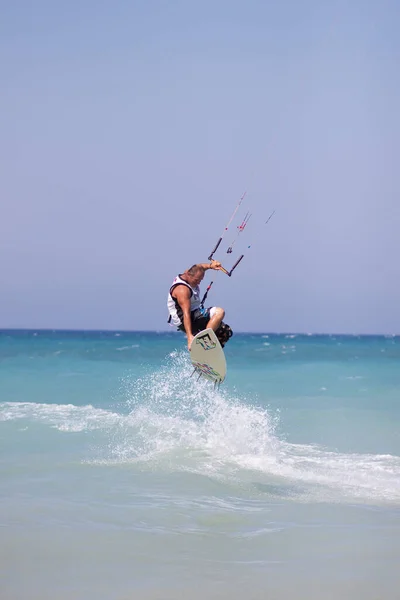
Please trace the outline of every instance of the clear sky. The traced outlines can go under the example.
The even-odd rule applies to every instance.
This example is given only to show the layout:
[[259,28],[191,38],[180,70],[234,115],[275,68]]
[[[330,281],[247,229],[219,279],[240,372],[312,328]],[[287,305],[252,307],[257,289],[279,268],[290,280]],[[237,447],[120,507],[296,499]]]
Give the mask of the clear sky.
[[[266,0],[171,0],[32,2],[15,0],[2,5],[0,23],[0,254],[1,268],[0,327],[130,329],[167,330],[166,295],[173,277],[195,262],[205,262],[242,193],[248,190],[240,217],[249,209],[253,215],[242,237],[243,248],[252,244],[231,280],[219,273],[209,296],[210,303],[226,307],[226,321],[237,331],[400,333],[400,3],[396,0],[282,0],[278,2]],[[230,267],[235,258],[221,253],[216,256]],[[263,223],[274,208],[277,212],[267,227]]]

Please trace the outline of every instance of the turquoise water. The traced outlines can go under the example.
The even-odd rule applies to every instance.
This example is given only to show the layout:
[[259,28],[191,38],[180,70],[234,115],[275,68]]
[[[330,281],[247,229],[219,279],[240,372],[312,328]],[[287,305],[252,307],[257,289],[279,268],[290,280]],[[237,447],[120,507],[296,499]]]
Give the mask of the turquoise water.
[[218,391],[209,382],[190,379],[191,370],[184,335],[172,333],[1,331],[0,336],[0,502],[2,599],[114,599],[217,598],[384,599],[398,598],[400,545],[400,337],[382,337],[236,334],[226,347],[228,376]]

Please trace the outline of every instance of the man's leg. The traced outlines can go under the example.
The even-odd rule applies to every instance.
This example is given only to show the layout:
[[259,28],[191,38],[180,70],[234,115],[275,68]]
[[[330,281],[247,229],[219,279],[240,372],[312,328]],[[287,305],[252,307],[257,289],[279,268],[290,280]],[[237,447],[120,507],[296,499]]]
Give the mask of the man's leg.
[[223,308],[219,307],[212,307],[210,310],[210,320],[208,321],[207,328],[212,328],[214,332],[218,329],[225,315],[225,312]]

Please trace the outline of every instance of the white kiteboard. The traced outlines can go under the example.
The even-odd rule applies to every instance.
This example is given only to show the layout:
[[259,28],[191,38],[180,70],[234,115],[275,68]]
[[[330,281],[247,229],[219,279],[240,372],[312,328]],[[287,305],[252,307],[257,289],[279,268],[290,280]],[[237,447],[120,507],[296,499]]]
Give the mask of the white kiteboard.
[[192,363],[196,371],[201,375],[217,384],[223,382],[225,378],[227,369],[225,355],[220,343],[213,330],[209,328],[198,333],[194,338],[191,346],[190,355]]

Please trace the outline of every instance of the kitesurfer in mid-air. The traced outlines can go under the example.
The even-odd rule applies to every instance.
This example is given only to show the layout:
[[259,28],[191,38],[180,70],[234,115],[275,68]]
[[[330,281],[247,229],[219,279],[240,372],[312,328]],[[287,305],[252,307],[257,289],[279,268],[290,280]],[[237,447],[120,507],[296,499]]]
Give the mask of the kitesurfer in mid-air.
[[231,328],[222,321],[226,313],[222,307],[212,307],[205,309],[203,306],[205,296],[201,302],[200,295],[200,289],[199,285],[203,279],[205,271],[210,269],[217,270],[224,270],[220,262],[212,259],[210,263],[204,263],[196,264],[175,278],[170,287],[167,304],[170,316],[169,321],[178,328],[178,330],[186,332],[189,351],[195,335],[199,332],[207,328],[212,328],[215,332],[222,346],[228,341],[232,334]]

